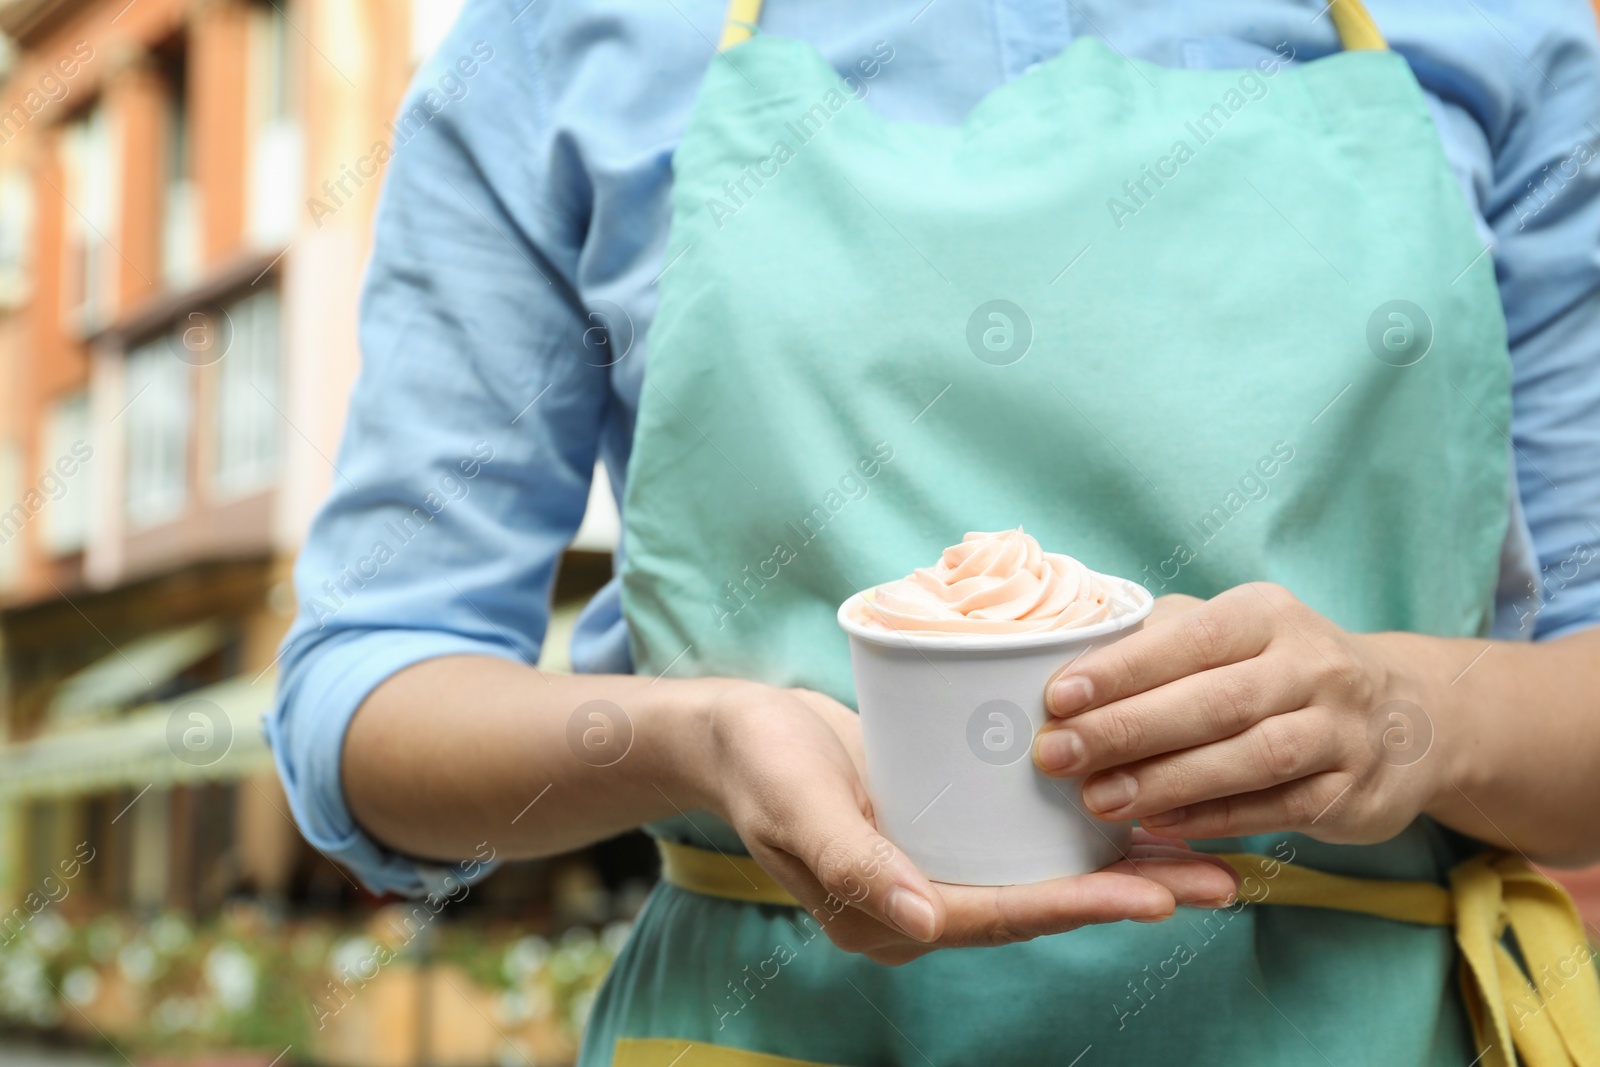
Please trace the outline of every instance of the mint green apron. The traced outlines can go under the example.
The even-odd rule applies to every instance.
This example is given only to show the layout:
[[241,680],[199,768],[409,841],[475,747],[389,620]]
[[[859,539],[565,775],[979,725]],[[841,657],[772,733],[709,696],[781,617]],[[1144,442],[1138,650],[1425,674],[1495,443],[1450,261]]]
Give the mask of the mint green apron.
[[[833,611],[852,592],[926,564],[968,530],[1023,526],[1046,546],[1152,588],[1207,597],[1250,579],[1279,581],[1342,627],[1465,636],[1486,633],[1507,517],[1509,360],[1495,280],[1408,65],[1388,51],[1353,51],[1277,71],[1194,72],[1129,62],[1089,37],[985,99],[959,128],[887,123],[858,101],[810,44],[759,35],[712,65],[674,163],[673,222],[626,494],[623,600],[639,674],[740,676],[854,700],[846,643]],[[1183,909],[1167,923],[1105,925],[1006,948],[942,951],[895,970],[837,950],[789,909],[721,900],[663,885],[655,891],[593,1010],[582,1063],[608,1064],[620,1038],[667,1037],[830,1064],[1075,1063],[1235,1064],[1469,1064],[1476,1052],[1460,1000],[1451,931],[1314,908]],[[1382,846],[1330,846],[1293,833],[1206,843],[1351,875],[1436,882],[1475,847],[1424,818]],[[670,839],[737,850],[731,830],[702,812],[653,827]]]

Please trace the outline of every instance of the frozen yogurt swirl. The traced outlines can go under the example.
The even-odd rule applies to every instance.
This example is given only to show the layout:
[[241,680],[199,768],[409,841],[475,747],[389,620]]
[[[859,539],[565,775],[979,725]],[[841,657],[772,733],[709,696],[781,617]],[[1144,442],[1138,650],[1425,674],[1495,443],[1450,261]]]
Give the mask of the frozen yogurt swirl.
[[1092,625],[1133,609],[1110,579],[1091,570],[1072,557],[1043,551],[1039,543],[1020,528],[1006,532],[968,532],[960,543],[945,549],[936,566],[916,569],[910,576],[877,587],[865,594],[853,613],[858,624],[875,629],[980,634],[1014,634],[1062,630]]

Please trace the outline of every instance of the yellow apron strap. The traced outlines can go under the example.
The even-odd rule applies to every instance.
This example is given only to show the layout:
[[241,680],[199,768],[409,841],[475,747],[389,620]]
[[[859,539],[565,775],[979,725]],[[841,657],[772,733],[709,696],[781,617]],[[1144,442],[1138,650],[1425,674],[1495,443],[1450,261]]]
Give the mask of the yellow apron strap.
[[1394,921],[1443,926],[1454,923],[1454,908],[1449,890],[1433,883],[1352,878],[1302,867],[1254,854],[1217,854],[1245,879],[1257,879],[1264,889],[1256,900],[1256,890],[1246,881],[1241,896],[1255,904],[1319,907],[1365,914]]
[[[1388,50],[1387,42],[1368,13],[1361,0],[1331,0],[1328,9],[1345,51],[1370,50]],[[729,0],[723,29],[718,45],[719,52],[725,52],[753,36],[759,21],[763,0]]]
[[679,888],[709,896],[742,902],[800,907],[799,903],[751,857],[741,854],[726,854],[657,838],[656,844],[661,858],[663,880]]
[[729,0],[722,32],[718,45],[718,52],[725,52],[753,36],[759,21],[763,0]]
[[[1246,880],[1243,898],[1259,905],[1326,908],[1421,925],[1453,926],[1462,959],[1461,990],[1487,1067],[1600,1067],[1600,984],[1580,917],[1565,890],[1518,858],[1502,853],[1485,853],[1452,870],[1450,890],[1432,883],[1346,877],[1251,854],[1219,854]],[[664,881],[679,888],[717,898],[771,905],[799,906],[797,901],[753,859],[658,839]],[[703,1063],[708,1067],[798,1063],[780,1059],[696,1059],[696,1055],[754,1056],[758,1054],[697,1045],[682,1067]],[[1525,964],[1520,966],[1503,941],[1509,926]],[[620,1043],[616,1063],[636,1067],[655,1059],[623,1059]],[[674,1056],[687,1044],[671,1041]]]
[[1360,0],[1331,0],[1328,9],[1345,51],[1374,50],[1388,50],[1387,42]]
[[[1427,883],[1355,879],[1299,867],[1244,853],[1221,856],[1244,878],[1257,878],[1263,890],[1246,883],[1243,896],[1259,904],[1322,907],[1427,925],[1453,925],[1462,960],[1461,988],[1485,1067],[1600,1067],[1600,983],[1580,916],[1565,890],[1516,856],[1488,852],[1463,863],[1451,872],[1451,890]],[[1526,967],[1519,964],[1503,939],[1509,926]]]
[[612,1067],[829,1067],[821,1064],[735,1048],[671,1038],[644,1038],[624,1037],[617,1040],[611,1063]]
[[[1482,1042],[1495,1044],[1497,1053],[1514,1046],[1524,1067],[1568,1065],[1600,1066],[1600,983],[1594,967],[1595,951],[1587,942],[1581,918],[1566,891],[1517,857],[1492,852],[1463,863],[1450,874],[1459,914],[1455,935],[1463,957],[1464,982]],[[1503,941],[1509,926],[1526,968],[1520,966]],[[1509,1054],[1498,1060],[1510,1064]],[[1475,993],[1481,1003],[1471,1005]]]

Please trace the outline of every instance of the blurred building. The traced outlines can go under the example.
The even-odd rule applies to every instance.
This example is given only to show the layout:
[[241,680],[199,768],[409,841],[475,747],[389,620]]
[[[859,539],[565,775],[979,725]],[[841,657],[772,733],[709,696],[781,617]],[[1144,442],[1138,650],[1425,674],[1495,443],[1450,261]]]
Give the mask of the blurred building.
[[[358,368],[354,312],[380,174],[348,175],[386,132],[410,74],[451,22],[454,0],[0,0],[0,28],[11,40],[0,91],[0,744],[0,903],[14,902],[88,842],[96,855],[73,883],[74,907],[205,908],[238,891],[328,899],[355,893],[347,878],[299,841],[258,727],[273,694],[275,648],[295,609],[288,579],[293,555],[328,484],[349,388]],[[332,212],[307,205],[327,181],[341,190]]]

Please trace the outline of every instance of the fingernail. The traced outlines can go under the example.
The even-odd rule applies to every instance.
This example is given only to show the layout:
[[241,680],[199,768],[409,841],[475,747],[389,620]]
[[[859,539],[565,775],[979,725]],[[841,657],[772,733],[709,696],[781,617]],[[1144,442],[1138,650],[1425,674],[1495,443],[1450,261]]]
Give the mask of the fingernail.
[[1042,732],[1037,743],[1037,762],[1047,773],[1068,774],[1083,764],[1085,757],[1085,747],[1081,738],[1074,730],[1061,729]]
[[1093,779],[1083,790],[1083,800],[1086,806],[1096,812],[1108,812],[1122,808],[1133,802],[1137,792],[1137,783],[1133,776],[1125,772],[1117,771]]
[[1093,689],[1091,681],[1083,675],[1070,675],[1056,682],[1051,689],[1049,700],[1051,712],[1059,716],[1069,715],[1082,709],[1089,704],[1093,696]]
[[934,938],[935,914],[931,904],[910,890],[897,886],[890,891],[885,902],[885,912],[892,922],[909,936],[923,942],[930,942]]
[[1235,895],[1223,898],[1206,901],[1199,901],[1190,906],[1198,908],[1208,908],[1215,909],[1231,906],[1237,898]]
[[1141,825],[1147,828],[1158,828],[1172,826],[1180,822],[1184,816],[1185,808],[1179,808],[1143,817],[1139,820]]

